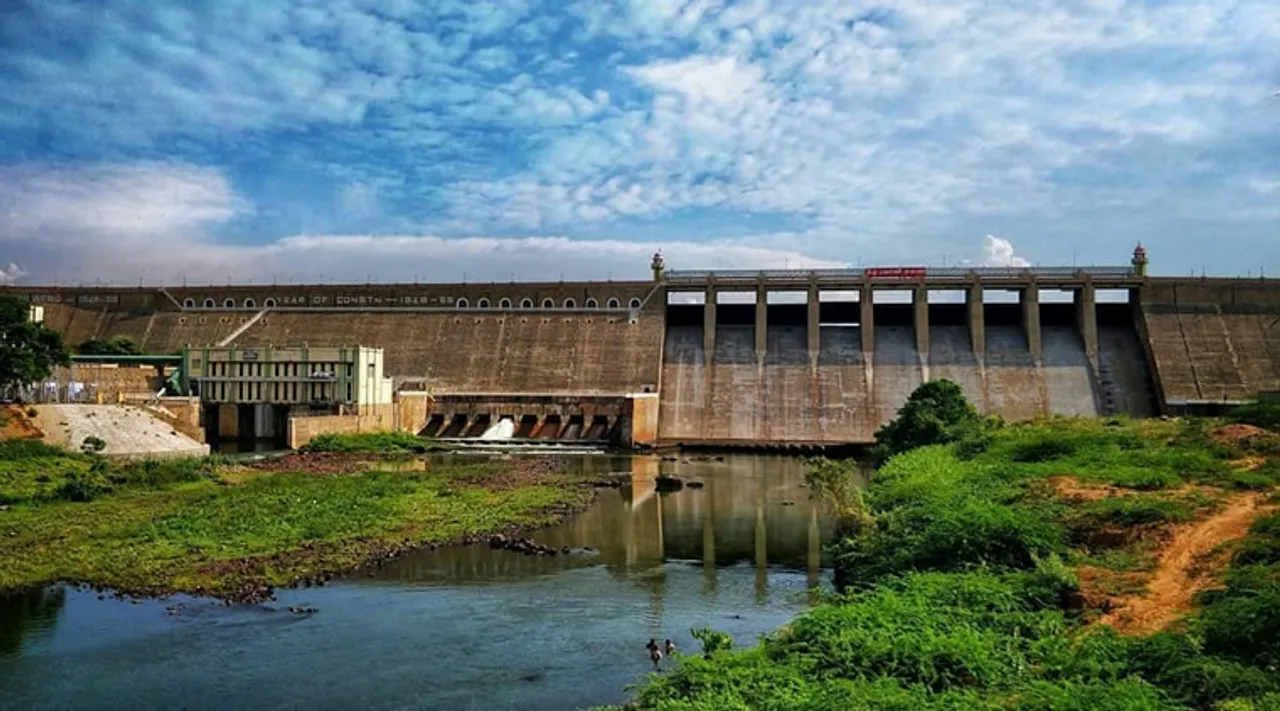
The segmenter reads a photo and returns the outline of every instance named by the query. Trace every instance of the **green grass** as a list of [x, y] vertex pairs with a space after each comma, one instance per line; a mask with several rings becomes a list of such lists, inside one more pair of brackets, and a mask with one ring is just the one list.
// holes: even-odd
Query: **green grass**
[[1129, 639], [1106, 633], [1075, 634], [1077, 624], [1057, 603], [1072, 582], [1043, 567], [1025, 572], [912, 573], [799, 616], [785, 631], [764, 637], [760, 645], [741, 651], [682, 657], [677, 669], [649, 677], [638, 693], [637, 707], [664, 711], [730, 709], [1116, 709], [1165, 709], [1210, 708], [1213, 703], [1242, 697], [1257, 698], [1280, 689], [1276, 675], [1238, 661], [1208, 654], [1188, 636], [1174, 635]]
[[302, 448], [305, 452], [324, 452], [386, 454], [421, 453], [446, 449], [443, 445], [408, 433], [387, 431], [381, 432], [342, 434], [324, 434], [316, 437]]
[[[441, 543], [514, 525], [537, 525], [554, 518], [548, 509], [580, 505], [590, 494], [565, 477], [497, 492], [485, 488], [486, 480], [501, 473], [494, 464], [437, 465], [426, 472], [369, 471], [348, 475], [317, 476], [304, 473], [256, 473], [234, 477], [240, 484], [230, 484], [219, 476], [219, 461], [202, 459], [166, 460], [102, 466], [99, 459], [32, 447], [28, 470], [51, 464], [57, 471], [36, 495], [23, 495], [0, 517], [0, 591], [60, 580], [79, 581], [136, 592], [202, 591], [228, 595], [253, 584], [283, 584], [297, 577], [349, 569], [396, 543]], [[91, 501], [79, 502], [50, 494], [50, 487], [64, 486], [78, 477], [92, 477], [107, 488]]]
[[110, 493], [131, 489], [148, 489], [216, 477], [215, 470], [225, 461], [218, 457], [178, 457], [126, 460], [112, 460], [48, 445], [38, 440], [0, 440], [0, 504], [38, 503], [62, 500], [85, 501]]
[[[1200, 608], [1183, 629], [1144, 637], [1121, 637], [1106, 627], [1088, 626], [1071, 562], [1121, 571], [1141, 571], [1153, 565], [1161, 529], [1196, 519], [1215, 509], [1232, 489], [1273, 487], [1274, 462], [1263, 466], [1256, 477], [1242, 479], [1230, 463], [1242, 450], [1215, 442], [1210, 435], [1222, 421], [1056, 420], [1028, 425], [990, 426], [949, 444], [922, 447], [895, 456], [877, 472], [861, 498], [859, 526], [833, 545], [837, 582], [845, 594], [816, 607], [752, 648], [683, 656], [676, 668], [647, 678], [639, 687], [635, 707], [657, 711], [706, 711], [728, 709], [1037, 709], [1061, 711], [1103, 709], [1262, 709], [1276, 706], [1280, 685], [1280, 513], [1259, 521], [1234, 554], [1224, 588], [1200, 596]], [[1118, 495], [1091, 500], [1063, 499], [1048, 478], [1072, 476], [1084, 485], [1120, 487]], [[1132, 574], [1115, 583], [1133, 586]]]
[[1186, 423], [1157, 421], [1099, 420], [1060, 418], [1041, 423], [1012, 425], [998, 430], [987, 450], [971, 458], [975, 463], [998, 464], [1012, 477], [1020, 479], [1037, 478], [1058, 474], [1072, 475], [1084, 481], [1145, 490], [1161, 490], [1192, 482], [1212, 484], [1224, 481], [1232, 472], [1224, 454], [1213, 447], [1206, 432], [1212, 424], [1198, 421]]
[[58, 499], [57, 493], [72, 473], [87, 472], [93, 461], [87, 456], [47, 445], [40, 440], [0, 440], [0, 504], [13, 504], [34, 501]]

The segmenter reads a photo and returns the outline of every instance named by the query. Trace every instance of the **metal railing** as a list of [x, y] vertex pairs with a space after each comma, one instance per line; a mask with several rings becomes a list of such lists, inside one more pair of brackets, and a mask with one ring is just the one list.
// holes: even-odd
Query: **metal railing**
[[61, 383], [54, 380], [20, 386], [9, 386], [0, 391], [0, 398], [10, 401], [40, 404], [93, 404], [98, 402], [101, 390], [97, 383], [91, 382], [86, 383], [73, 381], [68, 383]]
[[[922, 279], [960, 279], [974, 277], [980, 279], [1013, 279], [1039, 277], [1080, 278], [1087, 276], [1097, 279], [1130, 279], [1138, 276], [1133, 267], [927, 267], [921, 268]], [[734, 269], [704, 270], [667, 270], [666, 277], [668, 282], [705, 281], [709, 279], [723, 280], [764, 279], [805, 279], [810, 278], [860, 280], [866, 278], [875, 278], [875, 268], [825, 268], [821, 269], [788, 269], [756, 270]]]

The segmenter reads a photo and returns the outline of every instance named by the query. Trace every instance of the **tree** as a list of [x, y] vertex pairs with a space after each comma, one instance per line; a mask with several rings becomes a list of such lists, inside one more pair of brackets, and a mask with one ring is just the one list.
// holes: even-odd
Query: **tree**
[[77, 353], [84, 355], [141, 355], [142, 351], [138, 344], [128, 337], [119, 336], [108, 340], [101, 340], [93, 339], [85, 341], [76, 348]]
[[896, 418], [883, 426], [876, 432], [875, 458], [877, 465], [882, 464], [894, 455], [922, 446], [954, 442], [981, 428], [982, 419], [975, 407], [966, 399], [960, 387], [953, 381], [941, 379], [924, 383], [911, 394]]
[[0, 389], [24, 385], [42, 380], [50, 375], [54, 367], [70, 365], [70, 359], [59, 333], [40, 324], [31, 322], [28, 302], [21, 299], [9, 296], [0, 296]]

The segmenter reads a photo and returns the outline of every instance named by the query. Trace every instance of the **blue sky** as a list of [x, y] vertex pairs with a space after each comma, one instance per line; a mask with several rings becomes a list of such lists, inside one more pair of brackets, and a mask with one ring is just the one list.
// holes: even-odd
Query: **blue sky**
[[0, 281], [143, 281], [477, 280], [644, 277], [649, 253], [662, 248], [672, 267], [774, 267], [835, 264], [1124, 263], [1137, 240], [1146, 243], [1159, 274], [1280, 272], [1280, 2], [1272, 0], [1061, 0], [891, 0], [874, 4], [841, 0], [325, 1], [8, 0], [0, 11], [0, 261]]

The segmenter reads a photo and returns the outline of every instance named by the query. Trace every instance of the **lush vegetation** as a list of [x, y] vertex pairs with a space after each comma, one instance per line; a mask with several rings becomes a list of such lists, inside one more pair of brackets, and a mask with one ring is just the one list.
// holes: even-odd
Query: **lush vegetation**
[[124, 355], [140, 355], [144, 353], [141, 348], [134, 340], [121, 336], [105, 340], [92, 339], [83, 342], [76, 347], [76, 353], [83, 355], [109, 355], [113, 356]]
[[[1124, 636], [1099, 623], [1081, 573], [1143, 576], [1155, 564], [1154, 553], [1172, 526], [1208, 516], [1228, 499], [1277, 485], [1275, 460], [1257, 467], [1259, 452], [1272, 452], [1280, 434], [1229, 442], [1213, 435], [1220, 421], [1053, 420], [1025, 426], [980, 420], [955, 404], [945, 385], [902, 414], [915, 422], [885, 428], [883, 446], [894, 453], [860, 496], [841, 483], [839, 462], [812, 462], [809, 480], [814, 493], [834, 503], [844, 525], [833, 550], [841, 592], [754, 647], [734, 652], [722, 640], [641, 685], [635, 707], [668, 711], [759, 709], [813, 710], [838, 709], [1221, 709], [1280, 709], [1280, 512], [1259, 519], [1243, 542], [1229, 548], [1223, 584], [1197, 598], [1195, 614], [1157, 634]], [[716, 639], [703, 629], [700, 639]]]
[[1280, 430], [1280, 401], [1271, 400], [1248, 403], [1235, 409], [1230, 416], [1233, 422], [1252, 425], [1271, 430]]
[[883, 464], [892, 457], [920, 446], [952, 442], [972, 435], [980, 430], [983, 420], [974, 406], [968, 402], [959, 386], [952, 381], [943, 379], [924, 383], [911, 394], [895, 419], [881, 427], [876, 434], [877, 445], [873, 453], [876, 464]]
[[258, 470], [207, 457], [117, 462], [93, 455], [67, 451], [30, 440], [0, 441], [0, 500], [7, 508], [0, 516], [0, 591], [56, 580], [81, 581], [142, 594], [189, 591], [233, 596], [325, 572], [345, 571], [398, 546], [446, 542], [515, 525], [536, 525], [552, 520], [566, 508], [584, 503], [590, 493], [565, 476], [541, 471], [514, 481], [497, 463], [434, 464], [423, 471], [380, 471], [352, 460], [350, 469], [311, 472]]
[[323, 434], [316, 437], [303, 447], [303, 451], [312, 452], [390, 454], [405, 454], [422, 453], [445, 449], [444, 446], [427, 439], [403, 432], [384, 431], [380, 432], [340, 434]]
[[69, 365], [69, 357], [59, 333], [29, 320], [29, 304], [24, 300], [10, 296], [0, 296], [0, 390], [36, 382], [48, 377], [54, 367]]

